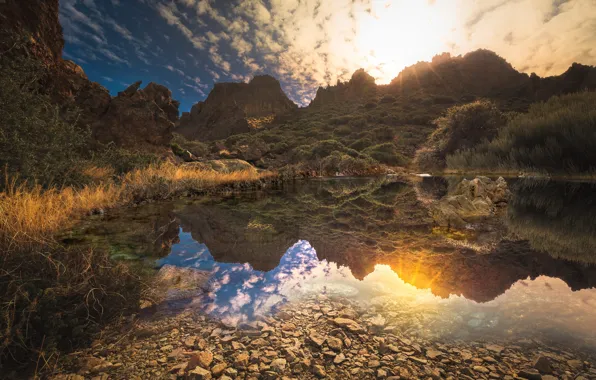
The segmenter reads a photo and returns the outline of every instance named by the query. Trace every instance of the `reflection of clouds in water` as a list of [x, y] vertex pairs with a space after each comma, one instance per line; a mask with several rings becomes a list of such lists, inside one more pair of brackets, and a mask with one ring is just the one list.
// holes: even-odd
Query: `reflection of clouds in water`
[[519, 281], [503, 294], [490, 302], [479, 303], [454, 295], [444, 299], [432, 294], [430, 289], [419, 289], [404, 282], [388, 265], [377, 265], [374, 271], [360, 281], [353, 276], [349, 268], [318, 260], [316, 252], [307, 241], [299, 241], [287, 250], [276, 268], [268, 272], [255, 271], [249, 264], [220, 263], [214, 260], [206, 246], [193, 240], [190, 234], [180, 232], [180, 243], [172, 247], [172, 253], [159, 263], [195, 268], [211, 272], [206, 299], [201, 299], [201, 307], [206, 312], [228, 324], [234, 324], [251, 319], [256, 315], [270, 313], [275, 307], [304, 295], [325, 293], [329, 295], [345, 296], [365, 306], [370, 310], [374, 307], [382, 310], [389, 324], [401, 326], [418, 320], [417, 332], [431, 336], [452, 335], [463, 337], [478, 334], [494, 334], [514, 336], [540, 331], [556, 338], [575, 336], [583, 338], [591, 344], [596, 341], [596, 290], [590, 289], [573, 292], [562, 280], [543, 276], [530, 280]]

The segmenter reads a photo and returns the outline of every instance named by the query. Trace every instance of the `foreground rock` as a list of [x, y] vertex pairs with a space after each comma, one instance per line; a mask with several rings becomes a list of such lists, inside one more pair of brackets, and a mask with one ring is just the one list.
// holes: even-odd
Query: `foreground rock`
[[229, 326], [208, 318], [195, 309], [165, 309], [153, 315], [135, 319], [105, 331], [92, 347], [62, 360], [60, 370], [52, 379], [94, 378], [139, 379], [153, 378], [168, 379], [258, 379], [289, 379], [344, 378], [373, 379], [377, 378], [402, 379], [596, 379], [595, 358], [565, 348], [548, 346], [536, 340], [523, 339], [499, 342], [468, 341], [443, 339], [429, 340], [416, 335], [405, 320], [399, 325], [379, 319], [377, 312], [369, 308], [363, 309], [345, 299], [336, 299], [321, 295], [302, 300], [271, 316], [261, 315], [252, 322]]
[[510, 195], [506, 181], [501, 177], [494, 181], [487, 177], [478, 177], [472, 180], [464, 180], [456, 186], [456, 188], [440, 200], [430, 205], [430, 213], [434, 220], [441, 226], [446, 227], [463, 228], [469, 223], [480, 218], [485, 218], [495, 214], [496, 208], [505, 205], [509, 199]]

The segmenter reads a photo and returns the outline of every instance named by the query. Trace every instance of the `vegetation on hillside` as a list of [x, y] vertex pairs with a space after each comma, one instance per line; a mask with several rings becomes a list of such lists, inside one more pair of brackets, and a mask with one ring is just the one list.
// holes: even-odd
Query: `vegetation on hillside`
[[383, 165], [394, 167], [406, 167], [414, 155], [416, 148], [424, 142], [434, 127], [429, 122], [441, 114], [446, 105], [433, 103], [431, 97], [424, 108], [415, 105], [423, 99], [417, 96], [400, 96], [379, 95], [369, 98], [344, 102], [335, 102], [318, 107], [310, 107], [247, 134], [235, 135], [214, 144], [214, 153], [222, 152], [243, 158], [243, 147], [258, 147], [259, 154], [253, 162], [258, 166], [266, 168], [278, 168], [292, 164], [297, 170], [315, 171], [322, 175], [349, 174], [365, 174], [378, 173]]
[[435, 120], [436, 129], [430, 136], [424, 147], [417, 152], [415, 162], [417, 167], [422, 170], [441, 170], [445, 168], [447, 156], [454, 153], [458, 150], [470, 148], [483, 141], [493, 138], [501, 127], [506, 123], [506, 117], [493, 102], [486, 100], [481, 100], [449, 108], [445, 115]]
[[546, 102], [531, 105], [528, 114], [521, 114], [511, 120], [492, 141], [485, 141], [473, 147], [468, 146], [447, 158], [448, 167], [455, 170], [500, 171], [516, 170], [530, 172], [544, 172], [560, 174], [572, 174], [593, 173], [596, 167], [596, 92], [583, 92], [552, 98]]

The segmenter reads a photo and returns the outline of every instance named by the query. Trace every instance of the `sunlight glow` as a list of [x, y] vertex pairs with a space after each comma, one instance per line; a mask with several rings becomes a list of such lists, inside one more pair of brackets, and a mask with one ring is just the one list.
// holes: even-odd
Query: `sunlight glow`
[[358, 24], [356, 35], [356, 47], [362, 60], [361, 65], [372, 75], [376, 78], [378, 84], [387, 84], [405, 67], [420, 61], [430, 61], [437, 52], [450, 51], [450, 37], [456, 25], [456, 15], [453, 7], [445, 2], [432, 2], [421, 0], [394, 0], [392, 1], [374, 1], [369, 13], [365, 9], [357, 16]]

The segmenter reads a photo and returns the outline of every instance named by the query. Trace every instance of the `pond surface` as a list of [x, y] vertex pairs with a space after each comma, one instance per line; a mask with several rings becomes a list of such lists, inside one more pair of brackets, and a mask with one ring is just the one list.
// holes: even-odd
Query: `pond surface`
[[232, 325], [269, 313], [285, 303], [294, 302], [314, 293], [346, 298], [379, 311], [378, 317], [382, 325], [403, 330], [411, 330], [431, 338], [541, 338], [596, 349], [596, 185], [592, 183], [508, 179], [512, 197], [506, 206], [497, 210], [494, 216], [475, 221], [462, 230], [439, 228], [429, 216], [428, 205], [446, 195], [462, 179], [433, 177], [408, 183], [388, 178], [310, 180], [295, 182], [282, 190], [149, 204], [126, 210], [118, 210], [86, 222], [67, 241], [109, 247], [115, 259], [136, 260], [151, 267], [170, 266], [192, 268], [208, 272], [208, 280], [188, 305]]

